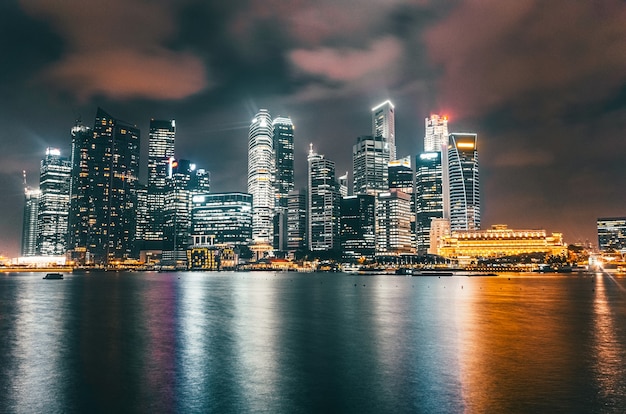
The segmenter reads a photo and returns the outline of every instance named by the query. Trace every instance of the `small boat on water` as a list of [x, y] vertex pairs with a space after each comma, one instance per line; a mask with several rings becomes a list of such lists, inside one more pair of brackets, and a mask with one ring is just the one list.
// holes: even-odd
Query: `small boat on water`
[[55, 279], [53, 280], [63, 279], [64, 277], [62, 273], [47, 273], [46, 276], [43, 277], [43, 279]]

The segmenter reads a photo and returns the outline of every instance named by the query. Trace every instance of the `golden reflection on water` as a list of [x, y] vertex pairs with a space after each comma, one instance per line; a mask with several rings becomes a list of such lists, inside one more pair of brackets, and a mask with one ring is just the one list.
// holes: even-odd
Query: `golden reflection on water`
[[625, 295], [625, 290], [623, 286], [623, 280], [618, 280], [607, 273], [598, 274], [595, 279], [595, 289], [596, 293], [593, 308], [595, 319], [593, 335], [594, 341], [593, 349], [595, 358], [595, 381], [602, 399], [606, 401], [607, 410], [616, 403], [626, 398], [626, 385], [622, 380], [626, 375], [626, 368], [624, 364], [626, 357], [625, 344], [621, 344], [616, 335], [618, 319], [620, 316], [623, 322], [625, 314], [620, 314], [620, 308], [616, 309], [612, 306], [611, 295]]
[[[586, 318], [577, 314], [577, 307], [589, 306], [584, 295], [575, 298], [577, 290], [570, 290], [563, 280], [527, 276], [519, 278], [490, 278], [467, 280], [463, 289], [465, 295], [457, 306], [459, 323], [463, 328], [460, 332], [459, 348], [463, 395], [467, 411], [473, 413], [506, 412], [536, 412], [568, 405], [578, 386], [583, 387], [585, 379], [574, 378], [581, 370], [581, 351], [571, 339], [586, 332], [576, 332], [582, 325], [572, 318]], [[591, 284], [586, 289], [591, 296]]]

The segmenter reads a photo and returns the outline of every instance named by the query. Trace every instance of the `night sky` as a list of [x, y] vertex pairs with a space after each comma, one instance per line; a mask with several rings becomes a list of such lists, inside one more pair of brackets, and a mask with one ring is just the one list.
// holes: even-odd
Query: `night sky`
[[91, 128], [98, 105], [119, 119], [136, 124], [142, 130], [142, 179], [145, 183], [149, 118], [177, 119], [176, 157], [189, 159], [212, 172], [212, 191], [246, 191], [248, 123], [259, 108], [268, 108], [273, 116], [290, 115], [296, 127], [296, 186], [304, 186], [308, 144], [337, 163], [337, 172], [351, 171], [351, 150], [357, 136], [371, 133], [370, 108], [389, 98], [395, 105], [398, 156], [415, 155], [423, 149], [424, 118], [433, 112], [450, 117], [449, 132], [478, 132], [483, 228], [503, 222], [511, 227], [564, 232], [566, 242], [597, 242], [595, 226], [597, 217], [626, 216], [626, 3], [620, 0], [583, 1], [481, 0], [438, 1], [368, 0], [239, 0], [217, 1], [185, 0], [5, 0], [0, 3], [0, 239], [0, 254], [11, 257], [19, 255], [23, 201], [22, 169], [27, 171], [29, 185], [37, 187], [39, 164], [47, 146], [58, 147], [69, 157], [71, 128], [78, 116]]

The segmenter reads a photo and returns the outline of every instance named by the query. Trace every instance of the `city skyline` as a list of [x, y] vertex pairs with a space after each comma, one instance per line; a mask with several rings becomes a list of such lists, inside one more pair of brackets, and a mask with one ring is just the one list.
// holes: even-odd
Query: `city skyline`
[[296, 189], [306, 182], [306, 155], [309, 143], [336, 162], [337, 171], [351, 170], [351, 149], [357, 137], [371, 133], [371, 108], [388, 99], [394, 103], [397, 157], [414, 157], [423, 150], [424, 119], [435, 113], [448, 117], [450, 131], [475, 131], [480, 139], [481, 227], [504, 222], [512, 228], [543, 228], [564, 233], [566, 242], [589, 241], [596, 245], [596, 218], [626, 215], [626, 196], [619, 185], [626, 171], [621, 158], [626, 146], [622, 138], [626, 130], [626, 56], [619, 52], [626, 43], [626, 5], [608, 0], [601, 4], [539, 3], [502, 4], [498, 2], [398, 3], [360, 8], [355, 14], [353, 2], [293, 3], [267, 11], [260, 2], [231, 2], [228, 6], [190, 1], [181, 4], [164, 2], [147, 6], [134, 1], [113, 1], [106, 5], [119, 22], [116, 30], [110, 30], [109, 13], [71, 1], [58, 5], [27, 1], [0, 5], [3, 56], [12, 57], [0, 71], [0, 108], [2, 159], [0, 166], [1, 255], [15, 256], [19, 252], [24, 195], [22, 171], [27, 170], [28, 185], [33, 187], [45, 148], [59, 148], [68, 157], [74, 120], [81, 117], [89, 127], [98, 106], [106, 107], [115, 117], [137, 125], [143, 134], [140, 179], [147, 182], [147, 139], [150, 119], [177, 119], [176, 158], [192, 159], [213, 173], [211, 192], [246, 191], [245, 170], [231, 167], [245, 164], [249, 122], [260, 107], [291, 118], [297, 130], [294, 142]]

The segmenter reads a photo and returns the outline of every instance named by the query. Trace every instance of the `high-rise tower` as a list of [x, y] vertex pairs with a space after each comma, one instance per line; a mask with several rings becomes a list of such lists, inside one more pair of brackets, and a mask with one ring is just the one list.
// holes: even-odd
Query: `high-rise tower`
[[131, 258], [134, 250], [136, 219], [136, 186], [139, 173], [140, 139], [140, 131], [136, 126], [114, 118], [102, 109], [98, 108], [92, 135], [83, 125], [76, 125], [72, 130], [73, 143], [72, 156], [72, 181], [70, 231], [71, 249], [73, 253], [73, 258], [81, 263], [107, 267], [113, 262]]
[[294, 127], [290, 118], [282, 117], [277, 117], [272, 121], [273, 129], [273, 144], [275, 164], [275, 206], [274, 227], [273, 231], [274, 235], [274, 240], [273, 245], [274, 249], [284, 251], [288, 250], [288, 226], [287, 222], [288, 198], [290, 192], [294, 190], [295, 185], [294, 174]]
[[415, 203], [416, 224], [415, 228], [416, 248], [418, 254], [427, 254], [430, 246], [430, 234], [433, 219], [442, 219], [444, 214], [443, 207], [443, 185], [442, 162], [442, 153], [437, 151], [420, 153], [416, 158]]
[[396, 160], [395, 127], [395, 120], [394, 105], [388, 100], [372, 108], [372, 136], [376, 137], [380, 136], [388, 146], [389, 156], [389, 160]]
[[68, 219], [70, 192], [71, 162], [66, 158], [61, 157], [60, 149], [52, 148], [47, 148], [45, 157], [40, 163], [40, 192], [37, 231], [37, 238], [38, 254], [45, 256], [53, 256], [64, 255], [67, 249]]
[[308, 158], [308, 229], [307, 233], [309, 250], [334, 250], [340, 248], [339, 232], [340, 196], [335, 175], [335, 163], [314, 152], [311, 146]]
[[450, 231], [463, 230], [480, 230], [480, 209], [479, 174], [477, 144], [477, 134], [471, 133], [450, 133], [449, 138], [449, 144], [447, 153], [448, 163], [448, 189], [444, 191], [444, 217], [450, 218]]
[[374, 195], [388, 190], [388, 167], [390, 156], [389, 151], [389, 147], [383, 137], [379, 136], [361, 136], [357, 138], [357, 142], [353, 147], [353, 194], [370, 194]]
[[148, 148], [148, 170], [147, 203], [146, 227], [143, 231], [143, 238], [148, 245], [153, 244], [159, 244], [163, 239], [163, 230], [164, 218], [163, 214], [166, 186], [166, 182], [170, 160], [174, 157], [175, 151], [175, 141], [176, 125], [174, 120], [159, 120], [151, 119], [150, 124]]
[[39, 202], [40, 190], [27, 186], [26, 177], [26, 172], [24, 170], [24, 203], [23, 220], [22, 235], [21, 256], [33, 256], [37, 255], [37, 220], [39, 208]]
[[440, 117], [439, 115], [433, 114], [429, 118], [425, 118], [424, 152], [438, 152], [442, 151], [442, 147], [448, 143], [448, 120], [447, 116]]
[[257, 244], [271, 245], [273, 241], [273, 224], [275, 193], [274, 188], [274, 170], [275, 164], [274, 159], [272, 119], [268, 110], [262, 108], [253, 119], [249, 129], [247, 191], [253, 198], [253, 219], [252, 232], [253, 242]]

